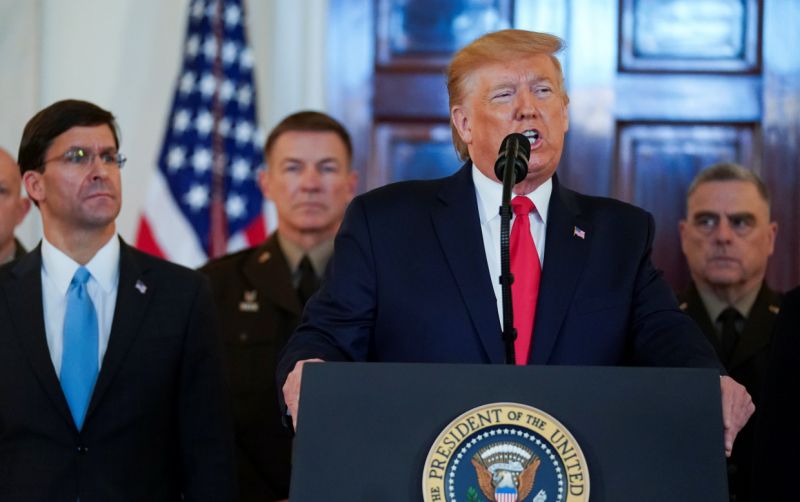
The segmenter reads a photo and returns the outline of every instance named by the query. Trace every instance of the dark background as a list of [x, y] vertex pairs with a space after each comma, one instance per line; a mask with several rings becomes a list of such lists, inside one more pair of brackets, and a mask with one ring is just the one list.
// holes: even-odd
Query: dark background
[[773, 193], [772, 215], [779, 224], [776, 249], [766, 277], [774, 288], [784, 290], [800, 282], [800, 88], [800, 3], [780, 0], [516, 0], [331, 0], [328, 39], [329, 110], [352, 130], [362, 190], [403, 179], [435, 177], [454, 172], [461, 165], [451, 145], [444, 68], [453, 51], [484, 32], [509, 27], [550, 32], [564, 38], [568, 47], [561, 55], [570, 100], [570, 129], [558, 173], [564, 185], [585, 193], [609, 196], [633, 203], [653, 212], [658, 227], [653, 259], [675, 289], [684, 289], [690, 277], [680, 247], [677, 224], [685, 214], [685, 192], [691, 179], [701, 168], [718, 161], [735, 161], [759, 173]]

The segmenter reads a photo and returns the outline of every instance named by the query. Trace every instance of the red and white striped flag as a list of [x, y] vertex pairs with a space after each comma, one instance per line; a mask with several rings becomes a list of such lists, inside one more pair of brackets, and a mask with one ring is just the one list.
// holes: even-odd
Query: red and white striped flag
[[158, 160], [158, 169], [148, 193], [136, 240], [139, 249], [190, 267], [200, 266], [210, 258], [260, 243], [265, 239], [268, 231], [264, 202], [256, 181], [256, 172], [263, 162], [263, 135], [257, 123], [252, 51], [247, 41], [242, 0], [193, 0], [190, 6], [182, 69], [178, 78], [165, 136]]

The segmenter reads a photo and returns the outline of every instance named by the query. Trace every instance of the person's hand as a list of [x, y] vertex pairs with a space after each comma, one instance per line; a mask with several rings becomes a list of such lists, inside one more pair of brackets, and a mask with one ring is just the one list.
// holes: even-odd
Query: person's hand
[[289, 374], [282, 388], [284, 399], [292, 419], [294, 429], [297, 430], [297, 421], [303, 365], [307, 363], [313, 363], [324, 362], [321, 358], [312, 359], [302, 360], [297, 362], [294, 368]]
[[744, 427], [748, 420], [755, 411], [755, 407], [751, 397], [744, 386], [727, 376], [722, 376], [720, 380], [722, 401], [722, 413], [724, 429], [724, 440], [726, 457], [730, 457], [735, 439], [740, 430]]

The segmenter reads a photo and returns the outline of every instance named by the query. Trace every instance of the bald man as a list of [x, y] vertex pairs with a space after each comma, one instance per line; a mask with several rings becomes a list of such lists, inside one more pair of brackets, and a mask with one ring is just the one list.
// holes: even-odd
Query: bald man
[[0, 147], [0, 265], [12, 261], [26, 252], [14, 236], [14, 228], [20, 224], [30, 208], [30, 200], [21, 196], [21, 177], [19, 168], [13, 157], [5, 150]]

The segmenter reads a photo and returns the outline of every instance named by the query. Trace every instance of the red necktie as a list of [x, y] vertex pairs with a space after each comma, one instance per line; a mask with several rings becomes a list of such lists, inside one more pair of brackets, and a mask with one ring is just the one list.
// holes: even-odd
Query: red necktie
[[527, 364], [531, 348], [534, 322], [541, 274], [541, 268], [538, 253], [531, 234], [529, 214], [535, 209], [533, 202], [525, 196], [515, 196], [511, 203], [515, 217], [510, 238], [510, 248], [511, 272], [514, 278], [512, 289], [514, 325], [517, 331], [517, 337], [515, 343], [515, 361], [518, 366]]

